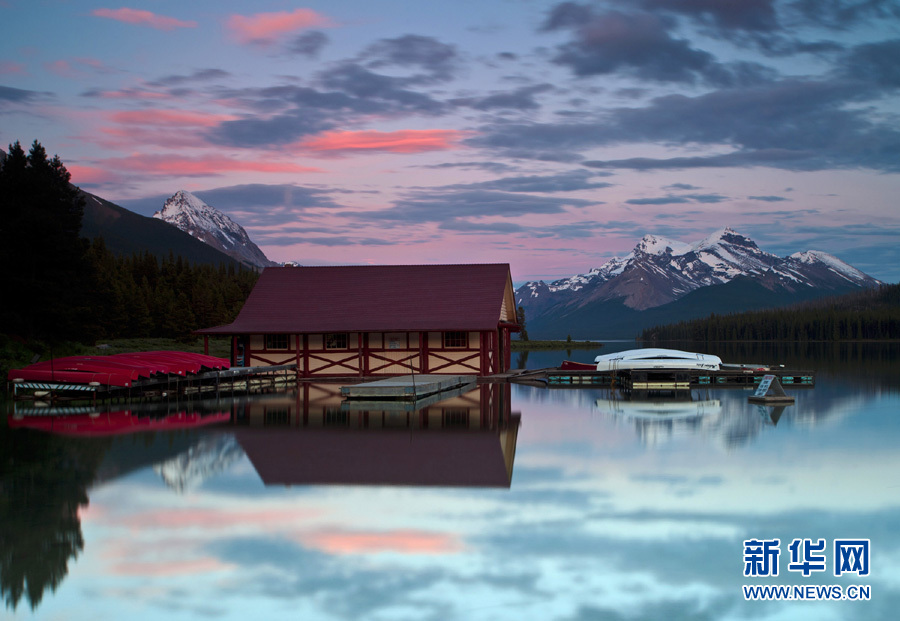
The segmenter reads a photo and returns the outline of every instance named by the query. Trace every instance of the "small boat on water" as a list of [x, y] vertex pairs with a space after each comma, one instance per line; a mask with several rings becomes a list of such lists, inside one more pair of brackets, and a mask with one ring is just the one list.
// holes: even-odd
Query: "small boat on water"
[[721, 359], [717, 356], [706, 354], [659, 348], [643, 348], [596, 356], [595, 361], [597, 371], [610, 371], [630, 369], [648, 370], [659, 369], [682, 369], [719, 370], [722, 364]]

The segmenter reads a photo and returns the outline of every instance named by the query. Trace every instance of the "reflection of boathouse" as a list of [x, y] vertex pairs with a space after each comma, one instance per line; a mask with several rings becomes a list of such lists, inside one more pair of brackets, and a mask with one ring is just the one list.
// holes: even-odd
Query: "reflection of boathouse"
[[488, 375], [508, 370], [510, 361], [510, 333], [518, 330], [511, 276], [507, 264], [467, 265], [283, 267], [265, 269], [233, 324], [199, 330], [202, 335], [228, 335], [232, 337], [232, 365], [243, 366], [296, 364], [299, 376], [366, 376], [414, 373]]
[[265, 485], [386, 485], [510, 487], [520, 415], [510, 413], [510, 386], [502, 384], [482, 385], [470, 391], [418, 409], [407, 410], [397, 404], [383, 403], [347, 409], [337, 386], [302, 384], [295, 393], [246, 403], [235, 415], [237, 439]]

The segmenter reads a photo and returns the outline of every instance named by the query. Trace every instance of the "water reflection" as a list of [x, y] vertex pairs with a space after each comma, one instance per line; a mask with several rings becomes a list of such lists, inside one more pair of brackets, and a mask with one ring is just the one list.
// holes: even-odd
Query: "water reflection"
[[[891, 560], [899, 547], [900, 498], [897, 489], [900, 396], [872, 367], [851, 362], [826, 371], [809, 359], [804, 366], [820, 370], [815, 388], [787, 388], [797, 402], [779, 411], [747, 403], [748, 390], [708, 387], [667, 399], [630, 400], [608, 390], [490, 387], [417, 409], [343, 403], [335, 386], [321, 385], [290, 393], [173, 406], [166, 414], [225, 412], [229, 421], [190, 429], [81, 437], [1, 426], [0, 572], [9, 615], [16, 619], [66, 619], [87, 610], [92, 618], [171, 619], [201, 618], [406, 619], [740, 619], [763, 618], [893, 619], [900, 600], [900, 566]], [[872, 583], [872, 602], [745, 602], [741, 594], [742, 541], [751, 538], [864, 537], [872, 539], [873, 573], [864, 581], [829, 575], [806, 578], [786, 569], [771, 584]], [[465, 473], [463, 455], [495, 475], [482, 484]], [[29, 541], [14, 540], [8, 533], [30, 535]]]
[[510, 487], [520, 415], [510, 413], [510, 385], [489, 384], [423, 405], [399, 402], [343, 401], [337, 386], [307, 384], [292, 395], [284, 395], [248, 402], [235, 416], [235, 436], [265, 485], [317, 485], [322, 484]]
[[0, 508], [0, 588], [8, 608], [15, 610], [24, 597], [33, 611], [40, 604], [47, 589], [55, 592], [68, 573], [68, 566], [85, 548], [80, 515], [89, 506], [88, 490], [149, 468], [178, 494], [194, 490], [247, 457], [264, 485], [369, 485], [510, 487], [521, 415], [511, 412], [510, 385], [491, 384], [418, 403], [348, 403], [342, 400], [339, 386], [305, 384], [292, 392], [195, 401], [190, 403], [144, 402], [123, 410], [114, 406], [38, 407], [16, 402], [5, 426], [0, 426], [3, 455], [0, 486], [4, 493]]

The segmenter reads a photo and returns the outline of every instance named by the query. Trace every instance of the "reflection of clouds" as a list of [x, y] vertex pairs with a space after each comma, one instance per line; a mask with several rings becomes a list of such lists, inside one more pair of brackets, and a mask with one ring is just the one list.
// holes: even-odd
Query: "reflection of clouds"
[[[606, 415], [594, 407], [600, 391], [540, 391], [539, 398], [522, 398], [514, 387], [513, 407], [523, 412], [511, 489], [452, 489], [326, 486], [263, 488], [245, 459], [189, 494], [175, 495], [155, 479], [123, 480], [96, 489], [84, 514], [87, 548], [63, 589], [77, 589], [100, 574], [117, 576], [121, 589], [91, 600], [111, 617], [138, 601], [148, 619], [164, 614], [195, 615], [207, 607], [221, 618], [394, 619], [748, 619], [752, 618], [891, 619], [900, 597], [900, 538], [897, 534], [900, 458], [896, 450], [895, 402], [846, 399], [837, 394], [810, 400], [820, 389], [798, 393], [799, 425], [788, 408], [774, 429], [745, 401], [746, 391], [714, 391], [722, 406], [688, 432], [673, 435], [668, 442], [649, 445], [635, 433], [633, 422]], [[742, 540], [751, 537], [808, 537], [871, 537], [875, 599], [860, 606], [788, 602], [743, 602]], [[730, 446], [736, 429], [749, 429], [753, 440]], [[783, 567], [777, 584], [805, 584]], [[817, 582], [849, 584], [856, 581], [827, 577]]]
[[304, 546], [332, 554], [374, 554], [383, 553], [439, 555], [456, 553], [463, 547], [457, 536], [450, 534], [429, 532], [404, 529], [390, 532], [374, 532], [320, 531], [301, 536], [300, 541]]

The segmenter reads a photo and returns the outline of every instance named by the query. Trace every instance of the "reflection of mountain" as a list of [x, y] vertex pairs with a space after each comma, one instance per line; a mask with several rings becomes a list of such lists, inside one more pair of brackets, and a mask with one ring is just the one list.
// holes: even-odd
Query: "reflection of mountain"
[[411, 412], [384, 409], [374, 402], [370, 408], [341, 409], [340, 393], [323, 386], [305, 386], [294, 395], [249, 404], [238, 421], [243, 424], [236, 430], [236, 438], [266, 485], [308, 485], [319, 484], [510, 487], [520, 415], [510, 413], [510, 385], [483, 385], [469, 392]]
[[187, 450], [172, 458], [153, 466], [154, 471], [161, 476], [168, 486], [180, 493], [198, 487], [204, 481], [227, 470], [234, 463], [243, 457], [244, 453], [232, 434], [209, 434], [203, 436]]

